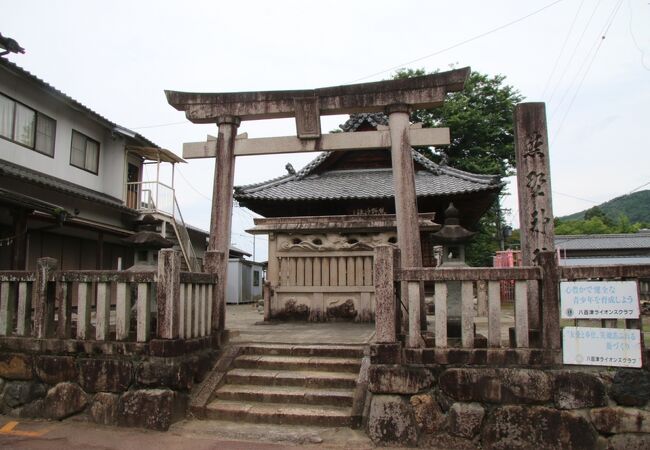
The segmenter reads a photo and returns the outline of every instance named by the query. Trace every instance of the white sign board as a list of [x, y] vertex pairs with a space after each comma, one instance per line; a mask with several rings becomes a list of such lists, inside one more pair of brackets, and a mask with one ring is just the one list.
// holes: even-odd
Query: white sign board
[[577, 327], [563, 327], [563, 364], [608, 366], [625, 367], [641, 367], [642, 363], [641, 354], [641, 343], [640, 330], [605, 328]]
[[575, 282], [560, 282], [561, 317], [565, 319], [632, 319], [639, 318], [639, 309], [637, 281], [579, 281]]

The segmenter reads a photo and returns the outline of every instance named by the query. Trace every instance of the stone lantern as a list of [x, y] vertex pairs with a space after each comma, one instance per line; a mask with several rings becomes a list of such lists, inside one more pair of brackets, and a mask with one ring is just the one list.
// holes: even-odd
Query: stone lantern
[[145, 215], [138, 225], [139, 231], [122, 241], [131, 244], [134, 248], [134, 265], [126, 270], [133, 271], [157, 271], [157, 263], [158, 251], [163, 248], [169, 248], [173, 247], [173, 242], [163, 237], [155, 230], [160, 221], [156, 220], [152, 215]]
[[[447, 210], [446, 208], [444, 223], [441, 229], [432, 235], [443, 244], [443, 255], [441, 267], [468, 267], [465, 261], [465, 244], [473, 237], [475, 233], [468, 230], [460, 225], [459, 212], [451, 202]], [[448, 337], [455, 338], [461, 338], [461, 281], [448, 281], [447, 284], [448, 295], [447, 300], [447, 322]]]

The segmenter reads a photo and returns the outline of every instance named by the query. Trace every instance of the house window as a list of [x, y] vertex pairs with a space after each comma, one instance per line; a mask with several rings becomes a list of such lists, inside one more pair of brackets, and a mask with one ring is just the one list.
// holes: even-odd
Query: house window
[[260, 285], [260, 272], [256, 270], [254, 271], [253, 272], [253, 286], [257, 286], [256, 287]]
[[98, 173], [99, 151], [99, 143], [96, 141], [74, 130], [73, 129], [72, 134], [71, 153], [70, 164], [74, 166], [96, 174]]
[[54, 156], [54, 147], [56, 124], [54, 120], [45, 115], [10, 98], [0, 94], [0, 136], [14, 142], [49, 156]]

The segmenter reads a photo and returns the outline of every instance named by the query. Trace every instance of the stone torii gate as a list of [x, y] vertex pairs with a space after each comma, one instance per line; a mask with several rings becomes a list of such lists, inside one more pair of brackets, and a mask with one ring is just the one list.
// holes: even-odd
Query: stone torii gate
[[[410, 110], [442, 106], [447, 93], [462, 90], [470, 72], [469, 67], [446, 72], [406, 79], [384, 81], [307, 90], [224, 93], [192, 93], [165, 91], [169, 104], [178, 110], [185, 111], [187, 119], [194, 123], [216, 123], [218, 127], [218, 138], [208, 138], [207, 142], [184, 144], [183, 158], [216, 157], [209, 244], [205, 259], [206, 270], [217, 274], [220, 283], [213, 296], [213, 328], [225, 330], [225, 314], [227, 259], [230, 243], [235, 156], [298, 152], [390, 148], [393, 171], [398, 242], [402, 267], [421, 267], [422, 261], [417, 215], [417, 204], [411, 146], [449, 145], [449, 130], [444, 128], [423, 129], [409, 125]], [[389, 116], [389, 129], [347, 134], [321, 134], [320, 116], [383, 111]], [[241, 121], [279, 118], [296, 117], [297, 136], [249, 139], [236, 133]], [[419, 283], [410, 283], [402, 292], [407, 295], [409, 316], [408, 343], [410, 347], [422, 347], [421, 329], [426, 330], [426, 318]]]

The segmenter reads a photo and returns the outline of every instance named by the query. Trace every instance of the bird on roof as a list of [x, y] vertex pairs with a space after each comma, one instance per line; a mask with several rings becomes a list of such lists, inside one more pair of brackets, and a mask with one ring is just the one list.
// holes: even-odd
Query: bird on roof
[[20, 53], [24, 54], [25, 52], [24, 48], [21, 47], [15, 39], [3, 36], [0, 32], [0, 49], [4, 49], [6, 51], [0, 52], [0, 57], [10, 53]]

